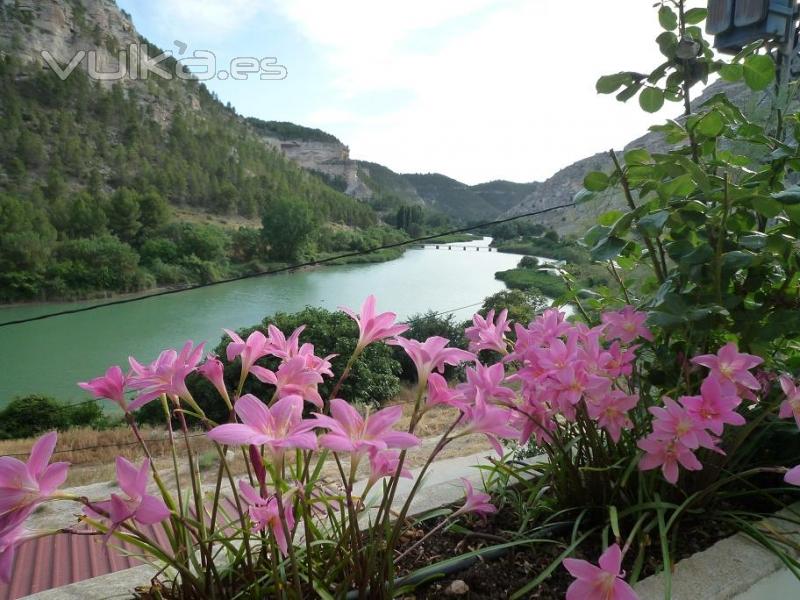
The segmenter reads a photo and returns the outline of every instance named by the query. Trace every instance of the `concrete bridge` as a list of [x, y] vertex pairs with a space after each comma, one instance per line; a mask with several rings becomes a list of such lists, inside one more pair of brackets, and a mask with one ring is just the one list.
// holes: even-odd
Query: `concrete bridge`
[[472, 251], [493, 252], [497, 252], [497, 249], [489, 246], [469, 246], [456, 243], [451, 244], [429, 244], [417, 246], [419, 248], [430, 250], [461, 251]]

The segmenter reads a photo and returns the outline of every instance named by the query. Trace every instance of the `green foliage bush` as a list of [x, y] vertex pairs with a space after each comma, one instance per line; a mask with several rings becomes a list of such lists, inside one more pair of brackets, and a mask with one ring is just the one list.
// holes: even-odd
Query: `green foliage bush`
[[100, 406], [97, 402], [90, 401], [76, 405], [60, 402], [48, 396], [36, 395], [14, 398], [4, 409], [0, 410], [0, 439], [12, 439], [32, 437], [50, 430], [64, 430], [74, 427], [102, 427], [108, 422]]
[[[308, 325], [300, 339], [301, 343], [313, 343], [316, 355], [322, 357], [332, 354], [336, 355], [331, 361], [335, 372], [340, 373], [356, 346], [358, 338], [358, 328], [351, 318], [341, 312], [335, 312], [320, 308], [308, 307], [297, 313], [277, 313], [264, 319], [260, 325], [237, 331], [245, 340], [248, 335], [257, 329], [267, 335], [267, 327], [271, 324], [276, 326], [288, 336], [300, 325]], [[340, 394], [351, 402], [378, 407], [399, 394], [401, 366], [396, 357], [394, 348], [384, 344], [372, 344], [362, 354], [353, 366], [350, 375], [341, 388]], [[211, 384], [196, 374], [189, 377], [188, 386], [194, 398], [209, 417], [219, 422], [227, 422], [228, 410]], [[239, 382], [240, 364], [238, 357], [232, 364], [227, 360], [226, 348], [230, 340], [225, 336], [214, 350], [225, 366], [225, 380], [231, 389], [235, 389]], [[157, 423], [163, 421], [163, 412], [159, 403], [151, 403], [137, 413], [142, 422]], [[244, 388], [242, 394], [251, 393], [267, 398], [271, 396], [273, 388], [250, 376]], [[319, 388], [321, 396], [326, 399], [332, 391], [335, 381], [326, 380]], [[256, 363], [270, 369], [276, 369], [279, 363], [278, 359], [267, 357]]]
[[505, 271], [498, 272], [494, 275], [498, 280], [503, 281], [509, 288], [513, 289], [529, 291], [531, 290], [538, 291], [551, 298], [558, 298], [564, 295], [567, 291], [566, 283], [557, 275], [545, 270], [539, 271], [526, 268], [515, 268]]

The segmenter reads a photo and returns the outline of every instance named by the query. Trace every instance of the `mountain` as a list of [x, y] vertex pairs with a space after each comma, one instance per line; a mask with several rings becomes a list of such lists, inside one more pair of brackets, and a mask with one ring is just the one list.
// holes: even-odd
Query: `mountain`
[[[576, 193], [582, 189], [584, 176], [591, 171], [609, 171], [613, 168], [609, 153], [599, 153], [578, 161], [562, 169], [545, 181], [539, 184], [523, 199], [505, 212], [503, 216], [513, 216], [571, 203]], [[611, 190], [599, 195], [591, 202], [533, 217], [537, 222], [556, 231], [561, 235], [572, 236], [580, 235], [594, 225], [598, 216], [612, 209], [625, 209], [625, 201], [618, 190]], [[708, 86], [692, 103], [695, 109], [717, 94], [724, 94], [735, 104], [749, 114], [754, 114], [759, 108], [758, 104], [763, 95], [754, 94], [742, 83], [731, 83], [720, 80]], [[654, 154], [668, 149], [661, 133], [651, 131], [627, 144], [619, 153], [635, 148], [644, 148]], [[638, 110], [633, 104], [630, 110]]]

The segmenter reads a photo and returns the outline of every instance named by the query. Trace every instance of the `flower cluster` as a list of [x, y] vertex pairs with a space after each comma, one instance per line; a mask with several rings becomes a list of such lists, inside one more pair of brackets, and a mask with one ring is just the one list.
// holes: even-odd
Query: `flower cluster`
[[649, 409], [653, 416], [652, 432], [637, 445], [646, 453], [639, 465], [642, 471], [661, 467], [664, 478], [674, 485], [678, 481], [680, 466], [689, 471], [697, 471], [703, 468], [695, 453], [700, 447], [723, 454], [718, 442], [725, 425], [739, 426], [745, 424], [745, 418], [736, 410], [742, 402], [742, 395], [755, 400], [751, 390], [759, 390], [760, 384], [749, 370], [762, 363], [762, 358], [739, 352], [735, 343], [728, 343], [715, 355], [705, 355], [694, 357], [691, 362], [708, 368], [710, 372], [700, 387], [700, 395], [680, 397], [678, 401], [665, 397], [663, 407], [654, 406]]
[[[147, 459], [136, 465], [120, 456], [116, 462], [119, 491], [97, 501], [57, 492], [67, 475], [66, 463], [48, 464], [56, 443], [56, 433], [46, 434], [36, 443], [26, 464], [12, 457], [0, 457], [0, 579], [9, 580], [16, 547], [39, 533], [27, 531], [24, 523], [38, 505], [53, 498], [71, 499], [84, 505], [80, 526], [111, 536], [136, 537], [139, 547], [168, 562], [187, 579], [195, 576], [180, 561], [197, 552], [213, 577], [213, 557], [230, 529], [246, 549], [247, 562], [266, 558], [265, 571], [272, 574], [276, 552], [297, 568], [295, 553], [330, 547], [356, 564], [363, 552], [385, 553], [390, 562], [410, 503], [436, 456], [451, 442], [465, 435], [483, 434], [502, 457], [506, 440], [526, 445], [531, 439], [554, 460], [574, 453], [569, 444], [596, 444], [606, 454], [627, 452], [643, 471], [660, 467], [665, 479], [675, 485], [681, 470], [702, 470], [698, 450], [721, 453], [724, 428], [746, 424], [740, 406], [764, 392], [762, 383], [751, 371], [763, 361], [758, 357], [740, 352], [734, 343], [686, 362], [687, 380], [675, 387], [700, 393], [671, 398], [641, 387], [637, 357], [641, 342], [654, 339], [643, 314], [630, 306], [602, 314], [597, 326], [569, 322], [564, 312], [551, 308], [526, 325], [514, 324], [513, 333], [505, 311], [476, 315], [466, 333], [470, 350], [451, 347], [447, 339], [435, 336], [423, 341], [400, 337], [406, 330], [393, 313], [377, 313], [373, 296], [357, 312], [345, 310], [358, 324], [359, 340], [330, 397], [324, 398], [319, 386], [334, 377], [333, 356], [317, 356], [314, 346], [300, 341], [304, 326], [287, 335], [274, 326], [242, 336], [228, 329], [227, 359], [240, 365], [238, 386], [227, 387], [222, 362], [189, 340], [180, 350], [164, 350], [153, 363], [143, 364], [131, 357], [129, 373], [114, 365], [103, 376], [78, 384], [95, 397], [108, 399], [123, 409]], [[381, 341], [402, 347], [417, 369], [417, 395], [408, 415], [400, 405], [362, 412], [336, 394], [365, 347]], [[178, 415], [186, 442], [191, 495], [180, 491], [180, 480], [186, 476], [175, 458], [175, 495], [164, 482], [136, 426], [135, 410], [159, 398]], [[600, 567], [569, 558], [563, 563], [575, 578], [567, 597], [636, 598], [620, 571], [624, 551], [614, 544], [600, 558]], [[203, 424], [222, 461], [211, 505], [191, 455], [185, 413], [188, 407]], [[451, 409], [453, 421], [429, 453], [423, 467], [415, 474], [409, 470], [405, 452], [420, 445], [417, 427], [426, 412], [443, 407]], [[185, 381], [195, 371], [209, 380], [232, 412], [229, 423], [211, 423], [193, 399]], [[465, 502], [437, 527], [469, 512], [485, 517], [496, 512], [489, 496], [464, 479]], [[350, 547], [361, 539], [362, 511], [370, 510], [366, 495], [374, 488], [380, 490], [373, 528], [382, 541], [367, 550]], [[794, 418], [800, 427], [800, 390], [788, 375], [779, 377], [785, 398], [779, 409], [780, 418]], [[160, 524], [175, 547], [166, 550], [143, 536], [138, 526]], [[248, 476], [237, 481], [227, 461], [230, 447], [242, 449]], [[332, 455], [342, 480], [333, 485], [321, 478], [319, 463]], [[387, 573], [367, 570], [352, 585], [364, 590], [385, 581]], [[399, 511], [393, 504], [399, 478], [414, 479], [410, 494]], [[242, 392], [250, 376], [272, 387], [263, 398]], [[453, 385], [443, 376], [447, 366], [464, 365], [463, 380]], [[335, 543], [311, 544], [321, 530], [339, 538]], [[800, 485], [800, 466], [785, 473], [786, 483]], [[367, 471], [358, 495], [355, 491], [360, 466]], [[267, 356], [278, 364], [273, 371], [258, 363]], [[188, 583], [204, 591], [210, 583], [199, 579]], [[698, 388], [688, 381], [699, 373], [705, 376]], [[169, 420], [171, 449], [177, 451]], [[229, 514], [233, 503], [239, 514]]]

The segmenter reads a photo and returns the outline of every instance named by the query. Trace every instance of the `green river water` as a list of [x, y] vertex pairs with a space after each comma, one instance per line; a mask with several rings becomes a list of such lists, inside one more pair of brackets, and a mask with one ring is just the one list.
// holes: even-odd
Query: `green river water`
[[[119, 364], [127, 369], [127, 356], [132, 355], [141, 361], [150, 361], [164, 348], [180, 346], [185, 340], [207, 341], [209, 350], [219, 343], [223, 327], [235, 329], [256, 324], [269, 314], [279, 311], [297, 311], [308, 305], [334, 309], [342, 305], [358, 308], [368, 294], [375, 293], [380, 311], [392, 310], [402, 318], [427, 310], [446, 311], [480, 302], [486, 297], [504, 288], [494, 277], [495, 272], [515, 267], [521, 256], [474, 249], [475, 245], [488, 245], [489, 238], [459, 245], [451, 250], [429, 248], [408, 250], [400, 259], [378, 264], [326, 267], [301, 272], [264, 277], [14, 326], [0, 328], [0, 407], [16, 396], [34, 393], [51, 395], [64, 400], [78, 401], [87, 398], [75, 383], [101, 374], [108, 365]], [[59, 304], [0, 309], [0, 322], [25, 318], [74, 306]], [[468, 318], [476, 308], [472, 307], [455, 312], [458, 318]]]

